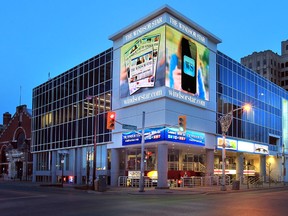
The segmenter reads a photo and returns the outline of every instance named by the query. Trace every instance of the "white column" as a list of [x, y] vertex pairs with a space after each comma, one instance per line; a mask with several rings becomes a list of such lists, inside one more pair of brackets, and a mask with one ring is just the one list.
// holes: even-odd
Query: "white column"
[[167, 178], [168, 172], [168, 145], [166, 144], [158, 144], [158, 177], [157, 188], [159, 189], [163, 189], [168, 188]]
[[206, 149], [206, 165], [205, 163], [206, 169], [205, 176], [213, 176], [214, 172], [214, 149]]
[[260, 155], [260, 177], [264, 177], [264, 182], [266, 182], [266, 155]]
[[236, 180], [239, 180], [243, 178], [244, 166], [244, 157], [243, 153], [241, 153], [237, 152], [236, 155]]
[[77, 148], [76, 151], [76, 159], [75, 163], [77, 164], [75, 164], [76, 170], [76, 183], [77, 185], [81, 185], [82, 183], [82, 169], [83, 163], [82, 165], [83, 161], [82, 148]]
[[51, 182], [52, 184], [56, 184], [57, 183], [56, 170], [57, 153], [57, 151], [52, 151], [51, 154], [52, 152], [52, 156], [51, 171]]
[[111, 149], [111, 186], [117, 186], [118, 184], [118, 179], [120, 171], [120, 149]]

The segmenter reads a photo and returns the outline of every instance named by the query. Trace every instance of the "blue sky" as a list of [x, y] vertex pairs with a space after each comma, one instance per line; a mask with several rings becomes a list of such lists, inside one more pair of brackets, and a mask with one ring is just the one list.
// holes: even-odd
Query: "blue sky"
[[119, 1], [115, 0], [106, 1], [90, 0], [11, 0], [7, 1], [1, 0], [0, 5], [0, 91], [0, 125], [3, 121], [3, 113], [9, 112], [13, 115], [20, 103], [32, 108], [32, 89], [48, 80], [48, 73], [52, 78], [105, 50], [112, 47], [112, 42], [108, 40], [111, 35], [151, 13], [166, 4], [195, 22], [221, 39], [222, 43], [218, 46], [219, 50], [237, 61], [242, 57], [250, 54], [254, 51], [270, 50], [281, 54], [281, 41], [288, 39], [287, 16], [288, 0], [247, 0], [237, 1], [221, 0], [217, 1], [213, 0], [199, 1], [192, 0], [148, 1], [144, 2], [140, 1], [124, 0]]

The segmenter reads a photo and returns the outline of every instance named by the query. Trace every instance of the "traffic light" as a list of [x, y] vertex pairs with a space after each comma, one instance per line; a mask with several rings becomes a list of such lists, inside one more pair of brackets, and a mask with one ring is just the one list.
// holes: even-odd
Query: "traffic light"
[[107, 123], [106, 128], [111, 130], [115, 129], [116, 117], [116, 116], [115, 112], [111, 111], [108, 111], [107, 114]]
[[186, 116], [184, 115], [180, 115], [182, 116], [178, 116], [178, 126], [180, 131], [182, 132], [186, 131]]

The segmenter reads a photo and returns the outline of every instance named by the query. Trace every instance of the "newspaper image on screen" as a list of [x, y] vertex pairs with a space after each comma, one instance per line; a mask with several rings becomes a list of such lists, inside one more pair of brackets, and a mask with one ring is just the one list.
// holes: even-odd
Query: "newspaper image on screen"
[[160, 34], [156, 34], [158, 35], [151, 35], [145, 36], [142, 40], [142, 44], [146, 44], [151, 46], [152, 44], [153, 48], [153, 55], [154, 69], [154, 73], [156, 72], [157, 62], [158, 53], [159, 49], [160, 38]]
[[135, 41], [129, 48], [125, 53], [124, 59], [125, 61], [125, 65], [126, 69], [130, 96], [142, 87], [154, 87], [155, 81], [155, 76], [157, 64], [157, 60], [159, 48], [160, 38], [160, 34], [155, 35], [147, 35], [142, 38]]
[[130, 95], [131, 95], [136, 92], [140, 88], [136, 87], [135, 83], [133, 84], [132, 85], [129, 81], [131, 77], [130, 73], [131, 69], [130, 70], [131, 64], [131, 58], [135, 52], [139, 49], [141, 43], [141, 39], [138, 39], [125, 53], [124, 59], [125, 61], [125, 65], [127, 73], [127, 77], [129, 86], [129, 91]]
[[130, 87], [135, 87], [139, 88], [144, 87], [150, 87], [154, 86], [154, 82], [153, 78], [154, 74], [153, 69], [153, 51], [151, 47], [150, 49], [146, 49], [141, 52], [137, 54], [135, 54], [131, 60], [130, 69], [130, 78], [127, 82], [132, 86]]

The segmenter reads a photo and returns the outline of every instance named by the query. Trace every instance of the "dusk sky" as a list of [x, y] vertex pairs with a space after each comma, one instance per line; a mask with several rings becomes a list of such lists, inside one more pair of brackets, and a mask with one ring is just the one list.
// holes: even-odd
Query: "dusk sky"
[[240, 58], [250, 54], [255, 51], [271, 50], [281, 55], [281, 41], [288, 40], [288, 28], [287, 19], [288, 0], [247, 0], [237, 1], [221, 0], [217, 1], [213, 0], [200, 1], [190, 0], [166, 0], [148, 1], [112, 0], [108, 1], [88, 0], [7, 0], [0, 0], [0, 67], [1, 81], [0, 88], [1, 92], [0, 97], [0, 124], [3, 123], [3, 113], [9, 112], [13, 115], [18, 105], [25, 104], [32, 110], [32, 89], [47, 81], [49, 74], [53, 78], [75, 66], [109, 48], [114, 44], [107, 38], [120, 30], [150, 14], [166, 4], [198, 24], [222, 40], [222, 44], [217, 45], [219, 50], [240, 63]]

